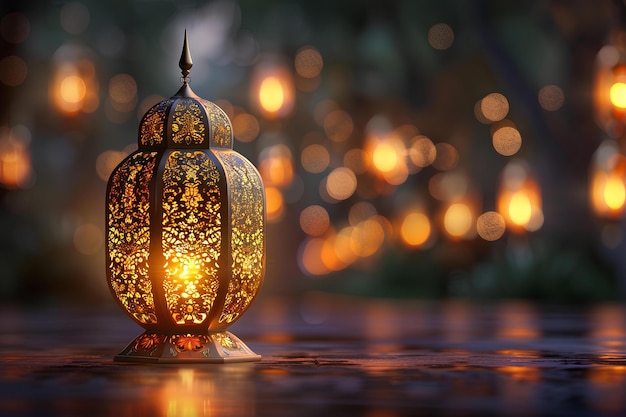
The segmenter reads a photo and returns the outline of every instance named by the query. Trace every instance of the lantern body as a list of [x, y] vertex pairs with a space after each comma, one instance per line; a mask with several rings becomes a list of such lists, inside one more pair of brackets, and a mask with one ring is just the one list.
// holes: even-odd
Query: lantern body
[[216, 362], [257, 360], [261, 358], [226, 329], [246, 311], [262, 286], [265, 266], [265, 204], [262, 180], [254, 166], [245, 158], [232, 149], [233, 138], [230, 120], [218, 106], [196, 96], [186, 82], [174, 96], [155, 105], [144, 115], [139, 128], [139, 148], [115, 168], [108, 182], [106, 211], [107, 277], [111, 292], [125, 312], [147, 331], [129, 344], [115, 360], [176, 362], [182, 360]]

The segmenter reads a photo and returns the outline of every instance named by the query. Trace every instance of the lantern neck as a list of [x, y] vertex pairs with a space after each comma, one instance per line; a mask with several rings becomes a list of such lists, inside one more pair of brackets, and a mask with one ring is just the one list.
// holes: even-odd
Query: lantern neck
[[189, 85], [188, 82], [185, 81], [179, 90], [174, 94], [173, 98], [176, 97], [184, 97], [198, 99], [201, 98], [195, 94]]

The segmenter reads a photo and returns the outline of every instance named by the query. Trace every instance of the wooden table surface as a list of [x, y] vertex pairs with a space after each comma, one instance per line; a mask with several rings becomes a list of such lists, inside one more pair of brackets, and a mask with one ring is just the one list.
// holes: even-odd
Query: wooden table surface
[[116, 308], [27, 309], [23, 307], [0, 308], [0, 416], [364, 416], [368, 417], [429, 416], [626, 416], [626, 310], [620, 303], [579, 307], [544, 307], [524, 302], [504, 302], [488, 305], [459, 301], [433, 302], [363, 300], [313, 293], [292, 304], [279, 299], [260, 299], [231, 330], [264, 358], [258, 363], [215, 365], [150, 365], [113, 362], [112, 357], [142, 330]]

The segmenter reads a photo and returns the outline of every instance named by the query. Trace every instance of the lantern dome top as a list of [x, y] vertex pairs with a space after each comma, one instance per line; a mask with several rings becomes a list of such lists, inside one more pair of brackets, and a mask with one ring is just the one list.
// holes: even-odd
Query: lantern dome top
[[171, 97], [161, 101], [150, 108], [143, 117], [140, 123], [138, 140], [139, 148], [144, 150], [170, 148], [232, 148], [233, 136], [231, 123], [225, 112], [213, 102], [201, 98], [195, 94], [189, 85], [189, 73], [193, 64], [188, 44], [187, 33], [186, 30], [179, 66], [182, 73], [182, 87]]

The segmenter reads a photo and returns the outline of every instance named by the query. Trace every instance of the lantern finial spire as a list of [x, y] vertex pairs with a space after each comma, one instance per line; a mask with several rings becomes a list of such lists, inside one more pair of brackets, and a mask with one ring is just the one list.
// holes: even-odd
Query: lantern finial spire
[[183, 48], [181, 56], [179, 63], [179, 67], [181, 68], [183, 79], [183, 83], [187, 84], [188, 79], [189, 71], [193, 65], [191, 55], [189, 50], [188, 43], [187, 30], [185, 29]]

